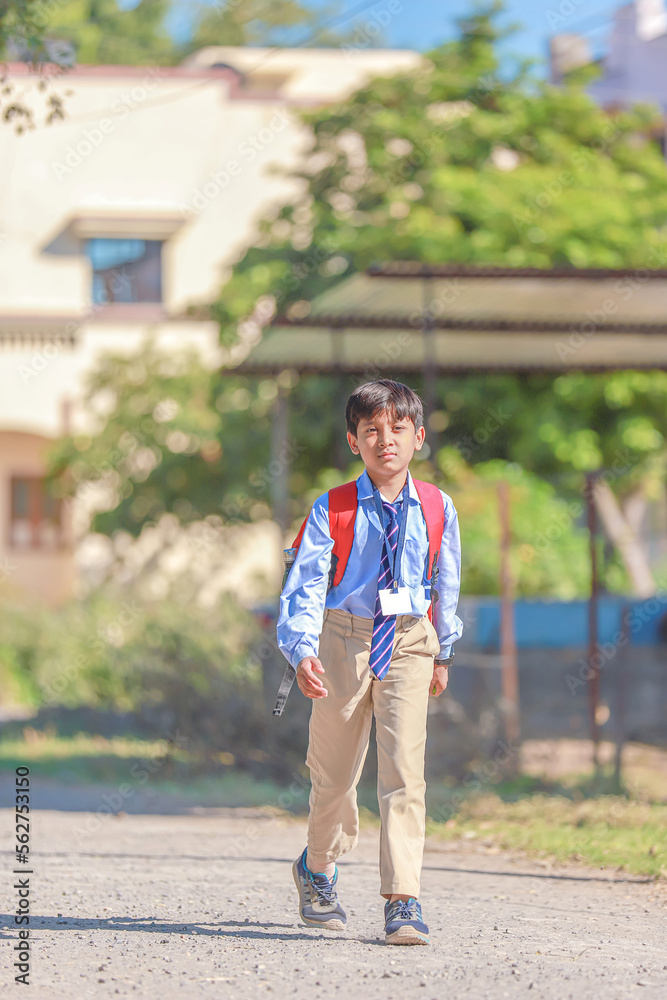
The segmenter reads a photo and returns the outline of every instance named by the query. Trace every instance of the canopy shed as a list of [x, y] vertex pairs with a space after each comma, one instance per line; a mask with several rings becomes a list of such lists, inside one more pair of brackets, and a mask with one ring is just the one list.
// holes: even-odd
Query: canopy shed
[[[280, 464], [280, 450], [287, 436], [290, 373], [328, 375], [339, 380], [341, 401], [360, 382], [386, 376], [406, 380], [419, 375], [427, 413], [435, 409], [437, 379], [443, 376], [464, 376], [471, 372], [557, 374], [574, 371], [602, 372], [620, 369], [667, 369], [667, 269], [643, 267], [634, 269], [516, 268], [452, 264], [430, 265], [412, 262], [393, 262], [378, 265], [339, 281], [310, 302], [300, 301], [278, 313], [262, 332], [257, 324], [246, 324], [239, 343], [230, 349], [224, 367], [225, 373], [277, 378], [279, 389], [274, 411], [272, 461], [283, 471], [272, 479], [274, 517], [283, 524], [287, 505], [287, 468]], [[343, 437], [334, 443], [333, 463], [342, 467], [347, 451]], [[437, 449], [439, 433], [429, 430], [430, 445]]]
[[631, 368], [667, 369], [667, 270], [645, 268], [616, 270], [560, 268], [552, 269], [427, 265], [406, 262], [380, 265], [341, 281], [309, 303], [300, 303], [276, 317], [234, 371], [269, 375], [293, 367], [301, 373], [364, 373], [396, 369], [436, 374], [464, 374], [470, 371], [560, 372], [566, 370], [600, 371]]

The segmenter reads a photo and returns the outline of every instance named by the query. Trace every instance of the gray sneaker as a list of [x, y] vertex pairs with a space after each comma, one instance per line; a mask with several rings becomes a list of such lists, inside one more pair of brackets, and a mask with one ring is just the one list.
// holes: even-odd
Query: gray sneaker
[[342, 930], [346, 923], [346, 915], [338, 901], [335, 887], [338, 876], [337, 866], [331, 881], [322, 873], [313, 873], [307, 868], [306, 861], [307, 847], [292, 866], [293, 877], [299, 894], [299, 911], [302, 922], [308, 926], [332, 930]]
[[412, 897], [408, 901], [397, 900], [392, 903], [387, 901], [384, 908], [385, 918], [385, 943], [392, 945], [427, 945], [429, 941], [429, 929], [423, 920], [421, 907], [416, 898]]

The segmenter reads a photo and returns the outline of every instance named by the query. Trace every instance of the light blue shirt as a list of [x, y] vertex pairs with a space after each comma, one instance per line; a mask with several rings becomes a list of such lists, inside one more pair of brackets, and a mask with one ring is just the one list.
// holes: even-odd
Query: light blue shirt
[[[357, 479], [357, 509], [354, 541], [342, 580], [327, 593], [333, 539], [329, 533], [328, 492], [315, 499], [298, 550], [280, 599], [280, 609], [276, 628], [279, 647], [294, 669], [305, 656], [317, 656], [325, 609], [341, 609], [362, 618], [374, 619], [384, 535], [373, 496], [373, 485], [366, 470]], [[460, 587], [460, 538], [457, 512], [450, 497], [440, 490], [444, 501], [445, 523], [438, 561], [439, 573], [437, 588], [440, 598], [434, 603], [433, 622], [440, 640], [440, 659], [449, 656], [454, 641], [461, 637], [464, 624], [456, 614]], [[427, 531], [417, 490], [408, 469], [408, 490], [406, 531], [399, 576], [401, 586], [408, 587], [411, 603], [411, 614], [421, 617], [428, 611], [430, 596], [425, 580], [428, 545]], [[389, 519], [387, 511], [383, 508], [386, 528]]]

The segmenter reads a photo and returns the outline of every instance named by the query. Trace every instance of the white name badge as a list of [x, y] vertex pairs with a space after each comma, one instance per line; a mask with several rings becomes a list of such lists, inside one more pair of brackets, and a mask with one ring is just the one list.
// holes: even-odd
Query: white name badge
[[379, 590], [381, 609], [382, 615], [393, 615], [408, 614], [412, 613], [412, 605], [409, 588], [405, 587], [399, 587], [396, 592], [391, 589], [383, 589]]

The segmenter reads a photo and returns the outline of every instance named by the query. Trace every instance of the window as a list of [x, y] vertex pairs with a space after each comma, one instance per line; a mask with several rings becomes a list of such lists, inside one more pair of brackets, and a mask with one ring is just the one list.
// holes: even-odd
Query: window
[[162, 301], [161, 275], [161, 256], [162, 242], [157, 240], [102, 238], [91, 238], [86, 241], [86, 252], [92, 264], [93, 272], [92, 299], [94, 304], [100, 305], [110, 303], [158, 303]]
[[61, 500], [53, 495], [51, 482], [42, 478], [12, 478], [11, 483], [11, 512], [9, 545], [15, 549], [54, 549], [62, 546], [64, 542], [61, 515]]

